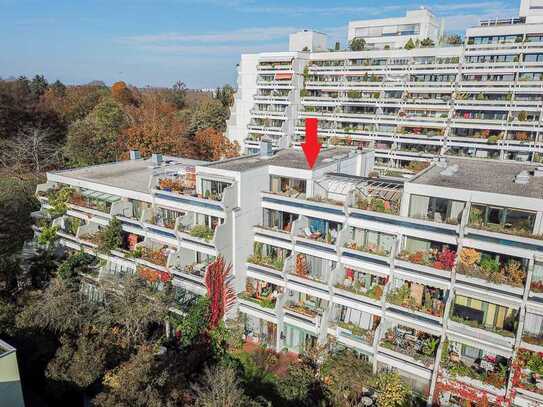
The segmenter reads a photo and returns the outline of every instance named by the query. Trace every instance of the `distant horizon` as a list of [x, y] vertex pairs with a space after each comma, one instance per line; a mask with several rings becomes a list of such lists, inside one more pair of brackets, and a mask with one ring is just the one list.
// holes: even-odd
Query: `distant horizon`
[[496, 17], [509, 17], [518, 15], [518, 1], [487, 1], [476, 3], [463, 0], [439, 2], [435, 0], [419, 3], [400, 1], [389, 2], [379, 7], [368, 1], [346, 0], [332, 4], [322, 0], [270, 1], [264, 5], [254, 0], [118, 0], [113, 3], [103, 0], [93, 0], [88, 4], [81, 4], [68, 0], [53, 0], [45, 7], [37, 0], [0, 0], [0, 35], [7, 40], [0, 47], [0, 78], [43, 75], [51, 82], [58, 80], [71, 85], [82, 85], [97, 79], [109, 85], [120, 80], [140, 88], [147, 87], [167, 88], [181, 80], [191, 89], [213, 88], [236, 83], [236, 66], [242, 53], [288, 51], [288, 34], [303, 29], [311, 29], [327, 33], [330, 48], [337, 41], [346, 47], [347, 27], [348, 21], [403, 16], [406, 11], [425, 6], [445, 21], [446, 32], [461, 33], [481, 19]]

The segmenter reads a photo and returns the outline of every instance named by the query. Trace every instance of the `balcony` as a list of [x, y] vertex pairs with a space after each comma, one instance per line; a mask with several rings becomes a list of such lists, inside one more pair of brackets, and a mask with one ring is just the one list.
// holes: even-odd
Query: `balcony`
[[253, 264], [266, 267], [274, 270], [282, 273], [285, 263], [285, 259], [290, 256], [290, 251], [281, 248], [258, 242], [254, 243], [253, 255], [249, 256], [246, 262]]
[[421, 284], [408, 281], [396, 280], [392, 284], [391, 290], [387, 296], [387, 302], [413, 311], [419, 312], [433, 318], [442, 318], [445, 308], [445, 293], [442, 289], [426, 286]]
[[400, 325], [396, 325], [387, 329], [379, 343], [380, 347], [385, 349], [379, 349], [385, 353], [391, 353], [391, 355], [429, 369], [433, 369], [439, 343], [439, 337], [408, 327]]
[[395, 215], [399, 215], [401, 192], [401, 186], [400, 184], [377, 180], [369, 180], [367, 186], [364, 188], [358, 188], [353, 192], [353, 196], [350, 207], [362, 210]]
[[80, 190], [73, 190], [68, 199], [68, 203], [76, 207], [89, 209], [106, 214], [110, 214], [113, 204], [121, 200], [122, 198], [108, 194], [96, 191], [82, 189]]
[[304, 216], [302, 216], [297, 219], [293, 225], [293, 233], [299, 238], [322, 243], [326, 245], [330, 249], [336, 250], [331, 246], [335, 245], [338, 235], [338, 233], [341, 229], [341, 225], [338, 223], [317, 218], [311, 218]]
[[518, 349], [514, 365], [515, 372], [513, 385], [518, 388], [538, 395], [543, 396], [543, 354], [524, 349]]
[[[524, 287], [526, 279], [526, 268], [522, 259], [518, 259], [508, 256], [482, 252], [476, 250], [465, 246], [460, 253], [459, 258], [459, 263], [457, 267], [457, 272], [465, 276], [486, 281], [498, 285], [505, 285], [520, 288]], [[522, 293], [521, 289], [516, 293]], [[507, 287], [503, 289], [507, 292]]]
[[[360, 244], [352, 240], [345, 243], [344, 248], [354, 251], [356, 251], [380, 257], [388, 258], [390, 254], [390, 248], [386, 248], [377, 244], [371, 243]], [[382, 259], [385, 260], [387, 259]]]
[[344, 277], [338, 276], [334, 286], [336, 288], [335, 292], [344, 295], [348, 292], [357, 296], [362, 296], [377, 302], [381, 300], [383, 294], [386, 281], [385, 277], [378, 276], [348, 267], [344, 268]]
[[245, 291], [239, 294], [239, 298], [256, 305], [265, 311], [271, 311], [275, 310], [278, 299], [283, 294], [283, 289], [273, 284], [254, 279], [248, 278], [246, 282]]
[[476, 229], [485, 230], [490, 232], [507, 234], [535, 239], [543, 239], [543, 235], [534, 235], [533, 232], [536, 215], [536, 213], [508, 208], [498, 207], [492, 207], [481, 205], [472, 205], [469, 217], [469, 226]]
[[[400, 252], [397, 257], [398, 259], [406, 262], [423, 266], [436, 270], [440, 270], [451, 271], [455, 264], [456, 258], [456, 251], [448, 248], [447, 245], [432, 243], [433, 248], [413, 251], [414, 250], [405, 249]], [[406, 240], [415, 240], [409, 238]]]
[[372, 315], [343, 305], [335, 305], [333, 311], [333, 317], [329, 322], [328, 329], [329, 333], [335, 335], [337, 340], [347, 345], [367, 351], [373, 347], [373, 343], [376, 331], [381, 321], [379, 316]]
[[[454, 300], [449, 321], [449, 328], [456, 330], [465, 330], [465, 327], [474, 328], [474, 336], [481, 336], [482, 339], [497, 343], [505, 343], [512, 344], [514, 340], [518, 316], [518, 310], [457, 294]], [[455, 324], [461, 325], [455, 328]], [[479, 330], [483, 332], [476, 332]]]
[[444, 343], [442, 351], [440, 368], [444, 370], [454, 379], [468, 384], [472, 384], [485, 390], [500, 394], [504, 394], [509, 372], [509, 360], [502, 356], [495, 354], [457, 342], [448, 341]]

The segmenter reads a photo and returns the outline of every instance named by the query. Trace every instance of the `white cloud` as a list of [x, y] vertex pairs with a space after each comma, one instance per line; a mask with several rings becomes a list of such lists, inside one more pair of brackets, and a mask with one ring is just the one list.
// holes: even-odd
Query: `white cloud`
[[502, 5], [494, 8], [486, 8], [484, 14], [476, 14], [472, 13], [448, 15], [444, 17], [446, 31], [463, 33], [468, 28], [480, 25], [478, 21], [500, 17], [509, 17], [518, 15], [518, 10], [509, 6]]
[[117, 42], [128, 44], [147, 44], [173, 42], [202, 42], [206, 43], [213, 42], [217, 43], [244, 42], [257, 42], [274, 40], [286, 37], [291, 33], [300, 29], [293, 27], [264, 27], [262, 28], [247, 28], [224, 32], [194, 34], [172, 33], [168, 33], [144, 35], [128, 36], [118, 38]]

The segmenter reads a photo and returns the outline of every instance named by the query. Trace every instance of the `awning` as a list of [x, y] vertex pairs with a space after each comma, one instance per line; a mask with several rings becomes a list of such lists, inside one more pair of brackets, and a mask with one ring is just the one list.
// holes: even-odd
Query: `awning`
[[288, 80], [292, 79], [293, 75], [292, 73], [275, 73], [274, 79], [277, 80]]

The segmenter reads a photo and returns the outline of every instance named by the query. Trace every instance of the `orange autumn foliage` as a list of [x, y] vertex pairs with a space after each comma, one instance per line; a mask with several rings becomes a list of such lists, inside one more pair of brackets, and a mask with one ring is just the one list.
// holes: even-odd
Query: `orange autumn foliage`
[[185, 136], [186, 132], [186, 121], [180, 117], [175, 107], [166, 101], [157, 93], [146, 93], [141, 96], [141, 103], [137, 106], [125, 106], [128, 117], [128, 127], [118, 138], [119, 150], [125, 151], [124, 158], [128, 158], [128, 150], [137, 149], [145, 157], [157, 152], [165, 154], [192, 158], [198, 156], [193, 142]]
[[111, 94], [114, 99], [121, 104], [126, 105], [137, 104], [137, 100], [132, 90], [127, 86], [125, 82], [119, 81], [112, 85], [111, 90]]
[[239, 156], [239, 146], [237, 142], [232, 142], [220, 132], [212, 128], [206, 128], [198, 131], [195, 136], [195, 142], [198, 147], [200, 155], [210, 160], [214, 161], [226, 158], [230, 158]]

